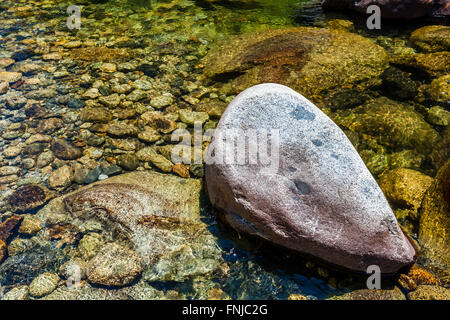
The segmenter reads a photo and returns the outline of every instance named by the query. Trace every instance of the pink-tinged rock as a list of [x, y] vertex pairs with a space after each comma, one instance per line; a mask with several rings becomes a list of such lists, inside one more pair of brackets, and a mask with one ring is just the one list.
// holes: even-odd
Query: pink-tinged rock
[[[304, 97], [287, 87], [275, 84], [264, 84], [247, 89], [234, 99], [224, 113], [213, 136], [206, 160], [206, 179], [208, 194], [213, 205], [222, 213], [225, 220], [238, 231], [262, 238], [278, 245], [320, 258], [326, 262], [356, 271], [366, 271], [369, 265], [378, 265], [382, 273], [391, 274], [414, 262], [416, 251], [401, 230], [381, 190], [345, 134], [321, 111]], [[247, 156], [244, 164], [218, 164], [219, 154], [238, 155], [238, 147], [231, 152], [234, 141], [230, 137], [241, 137], [251, 129], [264, 130], [278, 129], [279, 135], [279, 164], [270, 154], [271, 161], [250, 165]], [[276, 140], [269, 138], [271, 148], [277, 145]], [[260, 148], [257, 153], [260, 158], [262, 153]]]

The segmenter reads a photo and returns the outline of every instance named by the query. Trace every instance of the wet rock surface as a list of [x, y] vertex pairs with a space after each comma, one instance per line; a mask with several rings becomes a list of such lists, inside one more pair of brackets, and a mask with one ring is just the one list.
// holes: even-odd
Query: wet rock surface
[[[224, 140], [220, 134], [231, 134], [234, 139], [242, 130], [275, 128], [279, 130], [280, 157], [279, 166], [272, 172], [264, 173], [268, 168], [262, 165], [214, 163], [212, 154], [206, 161], [206, 180], [209, 196], [213, 205], [223, 212], [227, 221], [237, 230], [254, 235], [289, 248], [318, 257], [326, 261], [349, 269], [362, 271], [372, 264], [379, 265], [383, 273], [392, 273], [413, 262], [415, 251], [400, 229], [392, 212], [376, 182], [343, 132], [315, 106], [296, 92], [286, 87], [272, 84], [265, 84], [248, 89], [239, 95], [226, 110], [215, 132], [215, 139], [209, 148], [216, 154], [224, 154], [228, 144], [235, 144], [233, 139]], [[237, 154], [235, 149], [228, 149]]]
[[253, 34], [247, 34], [228, 41], [223, 45], [213, 49], [204, 60], [205, 68], [205, 75], [210, 78], [223, 80], [232, 79], [227, 89], [233, 93], [238, 93], [254, 85], [267, 82], [279, 83], [289, 86], [308, 97], [326, 90], [345, 85], [347, 87], [357, 83], [361, 86], [369, 87], [380, 82], [379, 77], [387, 65], [387, 57], [385, 51], [380, 47], [355, 34], [316, 28], [293, 28], [289, 29], [274, 30]]
[[322, 0], [322, 6], [327, 9], [353, 10], [361, 13], [365, 13], [370, 5], [375, 5], [380, 6], [382, 17], [390, 19], [413, 19], [430, 15], [439, 17], [444, 16], [448, 16], [449, 14], [445, 1], [409, 0], [404, 0], [400, 1], [396, 0], [377, 0], [373, 1], [359, 0], [355, 1], [347, 0]]
[[419, 236], [419, 242], [423, 247], [424, 252], [422, 256], [424, 263], [437, 273], [441, 275], [447, 283], [449, 280], [449, 269], [450, 257], [448, 244], [450, 233], [450, 205], [449, 201], [450, 197], [450, 161], [447, 161], [439, 170], [434, 181], [424, 197], [420, 213]]

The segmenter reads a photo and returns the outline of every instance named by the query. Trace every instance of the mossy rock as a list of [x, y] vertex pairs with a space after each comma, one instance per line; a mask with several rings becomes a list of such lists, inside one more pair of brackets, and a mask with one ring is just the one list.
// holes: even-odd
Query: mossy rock
[[428, 76], [433, 77], [438, 77], [449, 73], [450, 69], [450, 52], [446, 51], [441, 52], [412, 54], [401, 55], [395, 56], [391, 58], [391, 63], [406, 67], [413, 68], [425, 72]]
[[411, 35], [410, 40], [416, 47], [420, 48], [423, 52], [427, 52], [450, 51], [450, 27], [441, 25], [432, 25], [420, 28], [414, 31]]
[[213, 81], [226, 83], [221, 92], [229, 94], [238, 93], [256, 84], [271, 82], [283, 84], [288, 86], [310, 98], [326, 90], [340, 87], [364, 89], [381, 83], [380, 75], [387, 67], [388, 58], [384, 49], [363, 37], [355, 34], [324, 28], [299, 27], [295, 28], [278, 29], [246, 34], [231, 39], [213, 48], [203, 61], [205, 77]]
[[423, 119], [422, 115], [415, 111], [413, 107], [405, 104], [399, 103], [384, 97], [381, 97], [367, 104], [348, 111], [338, 111], [333, 119], [337, 124], [356, 132], [369, 135], [376, 138], [379, 143], [387, 147], [407, 149], [415, 149], [420, 153], [427, 154], [434, 145], [439, 142], [441, 138], [437, 131]]
[[450, 183], [450, 160], [448, 160], [439, 170], [432, 185], [428, 190], [424, 198], [420, 212], [419, 241], [423, 249], [421, 259], [425, 265], [442, 277], [446, 283], [450, 280]]

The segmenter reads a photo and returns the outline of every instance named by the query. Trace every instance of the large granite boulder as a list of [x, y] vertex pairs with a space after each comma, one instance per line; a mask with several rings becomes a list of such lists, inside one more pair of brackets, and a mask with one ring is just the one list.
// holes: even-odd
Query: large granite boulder
[[254, 85], [270, 82], [286, 85], [306, 96], [312, 98], [322, 92], [337, 88], [354, 88], [358, 90], [381, 84], [380, 76], [388, 65], [387, 55], [383, 48], [375, 44], [368, 39], [356, 34], [323, 28], [301, 27], [269, 30], [237, 36], [215, 46], [203, 60], [205, 77], [211, 81], [226, 84], [220, 89], [225, 93], [238, 93]]
[[[262, 238], [279, 245], [317, 257], [329, 263], [353, 270], [365, 272], [369, 265], [378, 265], [383, 273], [393, 273], [414, 261], [415, 250], [402, 232], [382, 192], [347, 137], [329, 118], [310, 102], [292, 89], [276, 84], [264, 84], [250, 88], [239, 95], [228, 107], [219, 123], [208, 151], [205, 170], [208, 193], [213, 205], [223, 213], [223, 218], [238, 231]], [[232, 161], [220, 161], [220, 155], [237, 158], [243, 154], [237, 151], [256, 150], [250, 146], [232, 149], [236, 138], [244, 139], [254, 130], [267, 130], [278, 129], [279, 141], [279, 152], [276, 151], [277, 141], [277, 131], [272, 131], [269, 146], [273, 149], [269, 161], [263, 157], [264, 148], [257, 149], [258, 161], [241, 161], [236, 164]]]
[[422, 17], [429, 15], [436, 17], [444, 17], [450, 14], [446, 0], [355, 0], [322, 0], [322, 6], [326, 9], [351, 10], [363, 13], [367, 13], [367, 8], [371, 5], [378, 5], [381, 10], [381, 14], [383, 18], [394, 19], [412, 19]]

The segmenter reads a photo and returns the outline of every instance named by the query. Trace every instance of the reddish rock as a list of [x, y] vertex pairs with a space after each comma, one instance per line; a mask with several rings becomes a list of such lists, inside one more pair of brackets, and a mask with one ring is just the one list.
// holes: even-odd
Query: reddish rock
[[[213, 205], [222, 212], [226, 221], [238, 231], [262, 238], [274, 243], [321, 259], [329, 263], [353, 270], [366, 272], [368, 265], [378, 265], [383, 273], [395, 273], [402, 267], [412, 264], [415, 258], [415, 250], [401, 230], [382, 192], [352, 145], [340, 128], [315, 106], [298, 93], [284, 86], [272, 84], [265, 84], [253, 87], [243, 92], [230, 104], [220, 120], [206, 158], [206, 180], [209, 197]], [[266, 164], [249, 164], [248, 157], [245, 164], [221, 164], [217, 161], [220, 154], [234, 155], [228, 148], [236, 142], [219, 136], [225, 132], [234, 138], [241, 137], [244, 129], [279, 129], [279, 165], [272, 167], [279, 170], [270, 170]], [[261, 149], [257, 153], [261, 161]]]

